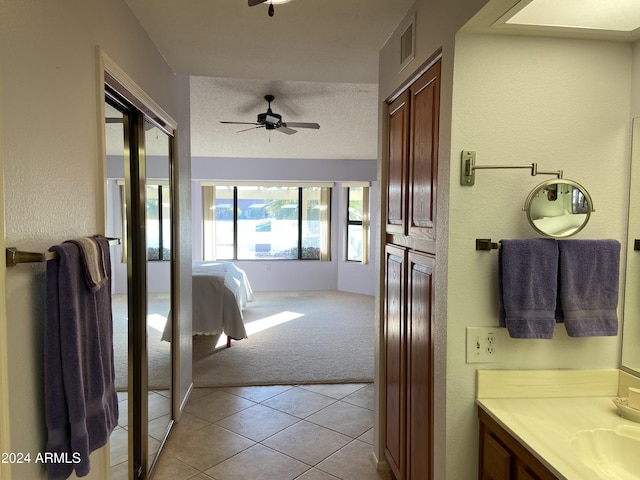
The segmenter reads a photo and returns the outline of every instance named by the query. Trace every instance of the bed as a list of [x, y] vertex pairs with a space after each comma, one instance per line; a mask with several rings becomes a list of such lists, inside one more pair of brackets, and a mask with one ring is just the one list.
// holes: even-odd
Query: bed
[[[193, 335], [219, 335], [224, 333], [227, 337], [227, 347], [232, 339], [239, 340], [247, 337], [243, 319], [243, 308], [250, 302], [254, 300], [253, 292], [248, 279], [244, 271], [231, 262], [213, 261], [199, 261], [192, 264], [192, 325]], [[169, 315], [163, 334], [162, 340], [171, 341], [171, 315]]]

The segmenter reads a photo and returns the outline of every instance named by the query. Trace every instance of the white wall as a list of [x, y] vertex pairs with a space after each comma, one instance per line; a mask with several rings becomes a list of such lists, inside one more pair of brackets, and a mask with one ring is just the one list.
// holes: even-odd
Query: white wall
[[174, 210], [177, 214], [177, 228], [178, 244], [174, 245], [175, 261], [177, 270], [175, 290], [179, 292], [177, 318], [179, 318], [179, 343], [177, 347], [177, 354], [174, 358], [174, 372], [178, 372], [179, 378], [179, 384], [173, 393], [174, 401], [174, 412], [177, 412], [177, 421], [186, 404], [187, 396], [192, 387], [192, 285], [191, 281], [192, 272], [191, 191], [191, 137], [190, 86], [189, 79], [185, 76], [178, 76], [179, 87], [177, 94], [177, 102], [180, 107], [177, 117], [179, 128], [175, 146], [176, 150], [174, 173], [178, 191]]
[[[28, 251], [42, 252], [66, 239], [104, 232], [103, 170], [99, 140], [101, 125], [97, 45], [101, 47], [141, 88], [188, 131], [188, 80], [173, 75], [123, 0], [104, 2], [98, 0], [45, 2], [25, 0], [0, 4], [0, 55], [2, 59], [0, 82], [2, 140], [1, 153], [4, 165], [4, 205], [6, 244]], [[1, 392], [3, 402], [8, 398], [11, 421], [11, 451], [37, 453], [43, 451], [45, 444], [43, 404], [43, 373], [44, 265], [34, 264], [14, 267], [6, 272], [7, 321], [9, 376], [9, 392]], [[13, 466], [13, 479], [44, 479], [43, 465], [33, 463]], [[91, 479], [109, 478], [106, 451], [102, 449], [93, 456]], [[188, 161], [178, 168], [183, 177], [188, 177], [190, 166]], [[181, 156], [189, 157], [188, 141], [179, 147]], [[190, 251], [188, 242], [183, 248], [190, 265]], [[188, 180], [184, 184], [187, 190], [190, 186]]]
[[636, 42], [633, 46], [633, 54], [632, 77], [631, 107], [631, 116], [635, 118], [640, 116], [640, 42]]
[[638, 212], [640, 189], [640, 118], [640, 67], [640, 42], [635, 42], [633, 50], [633, 60], [631, 102], [631, 117], [635, 119], [635, 133], [633, 137], [631, 184], [628, 239], [629, 243], [627, 247], [627, 265], [625, 295], [625, 329], [623, 337], [623, 349], [622, 364], [627, 367], [635, 369], [640, 372], [640, 349], [638, 349], [638, 340], [640, 336], [640, 321], [637, 316], [640, 309], [640, 296], [634, 293], [640, 291], [640, 257], [637, 252], [633, 250], [632, 240], [637, 239], [640, 228], [640, 216]]
[[[200, 181], [205, 180], [282, 181], [327, 181], [336, 182], [332, 195], [331, 227], [332, 231], [332, 261], [326, 262], [289, 261], [235, 261], [237, 265], [245, 271], [255, 291], [293, 290], [340, 290], [373, 295], [375, 290], [375, 256], [376, 236], [372, 234], [371, 262], [365, 265], [344, 261], [344, 198], [341, 181], [372, 181], [371, 200], [372, 216], [377, 217], [376, 160], [320, 160], [298, 159], [232, 159], [196, 157], [192, 159], [192, 175], [194, 179], [192, 187], [192, 204], [193, 260], [201, 260], [202, 244], [202, 199]], [[377, 227], [374, 221], [370, 232], [375, 232]]]
[[497, 252], [475, 252], [475, 238], [525, 238], [538, 236], [528, 224], [522, 206], [529, 192], [550, 176], [531, 177], [527, 170], [477, 170], [475, 187], [466, 187], [459, 184], [460, 152], [464, 149], [477, 150], [476, 164], [538, 163], [540, 170], [564, 170], [564, 177], [580, 182], [590, 193], [596, 209], [588, 226], [574, 238], [613, 238], [625, 243], [630, 121], [631, 45], [614, 42], [459, 34], [456, 45], [452, 136], [449, 233], [449, 278], [447, 346], [447, 457], [447, 478], [474, 478], [475, 465], [454, 461], [477, 451], [475, 397], [475, 373], [477, 368], [537, 369], [552, 368], [618, 368], [620, 356], [620, 337], [569, 338], [562, 324], [557, 326], [552, 340], [517, 340], [506, 337], [501, 346], [503, 363], [481, 365], [465, 364], [465, 326], [498, 325], [497, 296]]

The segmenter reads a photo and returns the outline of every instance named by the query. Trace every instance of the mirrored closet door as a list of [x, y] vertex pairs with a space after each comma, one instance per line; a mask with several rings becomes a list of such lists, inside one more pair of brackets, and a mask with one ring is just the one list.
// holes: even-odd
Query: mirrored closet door
[[156, 123], [108, 84], [105, 88], [105, 135], [107, 155], [106, 173], [107, 203], [107, 235], [122, 238], [121, 244], [112, 257], [114, 340], [116, 379], [120, 402], [120, 422], [111, 440], [112, 471], [126, 472], [127, 479], [148, 479], [172, 424], [172, 323], [170, 319], [174, 295], [172, 248], [173, 243], [171, 158], [173, 137], [163, 126]]
[[147, 271], [147, 345], [148, 409], [148, 450], [150, 457], [154, 459], [150, 465], [150, 470], [157, 459], [162, 442], [168, 433], [172, 421], [171, 408], [171, 383], [172, 375], [171, 330], [172, 322], [168, 321], [171, 313], [172, 283], [173, 274], [172, 265], [172, 192], [170, 180], [171, 174], [171, 137], [163, 130], [146, 119], [144, 124], [145, 140], [145, 165], [146, 219], [145, 223]]

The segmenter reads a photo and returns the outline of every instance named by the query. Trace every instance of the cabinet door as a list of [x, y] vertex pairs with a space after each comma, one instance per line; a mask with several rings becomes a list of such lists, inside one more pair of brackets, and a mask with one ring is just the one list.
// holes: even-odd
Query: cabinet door
[[389, 135], [387, 201], [387, 233], [393, 233], [406, 234], [407, 187], [408, 171], [408, 146], [409, 124], [409, 92], [406, 91], [388, 106], [389, 116]]
[[433, 371], [433, 290], [435, 257], [411, 252], [408, 256], [407, 343], [407, 455], [407, 480], [429, 480], [433, 478]]
[[406, 366], [405, 357], [405, 321], [406, 251], [401, 248], [387, 245], [385, 249], [385, 285], [384, 330], [385, 352], [385, 402], [386, 407], [385, 438], [385, 454], [393, 472], [398, 479], [404, 479], [405, 435], [405, 371]]
[[516, 476], [516, 480], [539, 480], [538, 477], [528, 470], [526, 466], [520, 463], [517, 465]]
[[481, 408], [477, 408], [480, 421], [479, 437], [480, 441], [479, 450], [479, 480], [557, 480], [557, 477], [530, 452], [504, 429]]
[[511, 460], [511, 454], [502, 445], [487, 432], [485, 431], [483, 443], [482, 473], [481, 480], [510, 480]]
[[409, 235], [423, 238], [431, 241], [435, 240], [436, 191], [437, 181], [438, 145], [440, 102], [440, 60], [417, 79], [410, 88], [411, 98], [411, 117], [409, 182], [408, 231]]

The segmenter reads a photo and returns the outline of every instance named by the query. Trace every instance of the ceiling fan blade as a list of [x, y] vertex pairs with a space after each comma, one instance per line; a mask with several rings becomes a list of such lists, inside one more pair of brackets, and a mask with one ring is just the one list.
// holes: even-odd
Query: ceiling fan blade
[[262, 125], [261, 123], [255, 122], [244, 122], [226, 121], [220, 121], [220, 123], [225, 124], [247, 125]]
[[276, 130], [283, 133], [290, 135], [297, 133], [297, 131], [290, 128], [289, 128], [283, 124], [281, 124], [281, 126], [276, 127]]
[[262, 125], [259, 125], [245, 129], [240, 130], [235, 133], [239, 133], [243, 132], [260, 128], [264, 128], [266, 126]]
[[282, 126], [289, 127], [300, 128], [304, 128], [319, 129], [320, 127], [321, 126], [317, 123], [299, 122], [285, 122]]
[[267, 0], [248, 0], [248, 5], [249, 7], [253, 6], [258, 5], [265, 2]]

